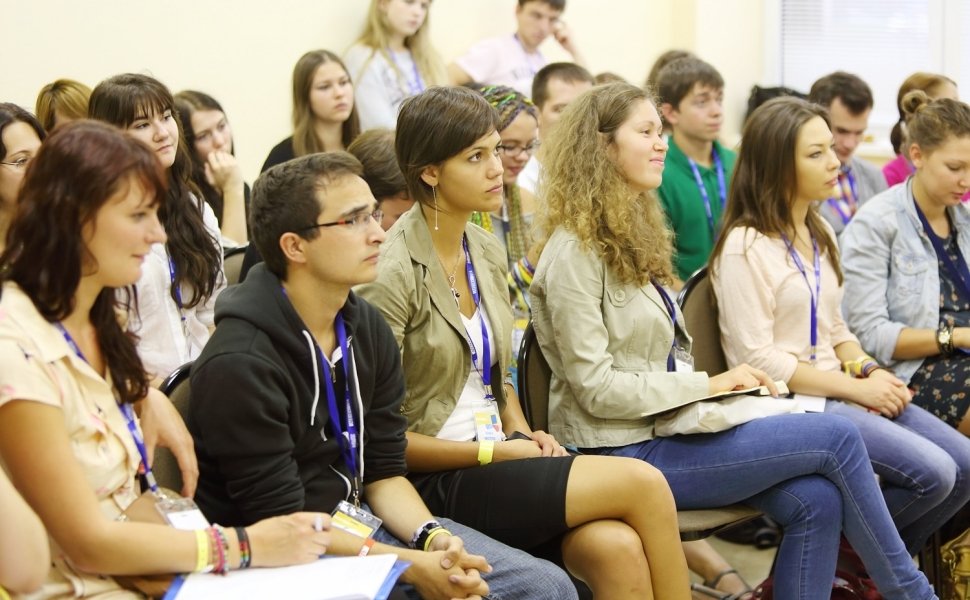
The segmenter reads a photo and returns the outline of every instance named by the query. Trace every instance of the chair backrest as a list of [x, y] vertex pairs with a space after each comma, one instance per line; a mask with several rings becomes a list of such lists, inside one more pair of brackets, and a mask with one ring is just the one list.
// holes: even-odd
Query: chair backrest
[[241, 270], [248, 245], [236, 246], [238, 247], [227, 248], [224, 252], [224, 270], [227, 281], [227, 285], [231, 285], [239, 283]]
[[690, 277], [677, 298], [685, 320], [687, 329], [692, 338], [692, 353], [695, 371], [704, 371], [712, 375], [719, 374], [727, 370], [727, 363], [722, 349], [718, 319], [718, 310], [707, 267], [705, 266]]
[[[190, 393], [189, 376], [192, 363], [191, 361], [180, 366], [167, 377], [160, 386], [160, 390], [168, 397], [184, 420], [187, 416]], [[168, 448], [156, 447], [152, 470], [159, 485], [178, 491], [182, 488], [181, 472], [174, 456]]]
[[520, 348], [517, 366], [518, 392], [524, 414], [531, 428], [535, 430], [548, 430], [548, 406], [551, 375], [551, 369], [541, 351], [532, 322], [530, 322], [524, 334]]

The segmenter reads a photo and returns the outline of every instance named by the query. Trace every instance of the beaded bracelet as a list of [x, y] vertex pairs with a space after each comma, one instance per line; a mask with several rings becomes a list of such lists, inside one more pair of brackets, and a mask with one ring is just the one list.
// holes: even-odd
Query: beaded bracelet
[[247, 531], [242, 527], [233, 527], [237, 535], [241, 559], [239, 568], [240, 570], [250, 568], [252, 559], [251, 549]]
[[209, 528], [210, 533], [216, 552], [217, 559], [213, 567], [212, 571], [220, 575], [226, 575], [229, 571], [227, 558], [228, 552], [228, 541], [221, 527], [217, 525]]

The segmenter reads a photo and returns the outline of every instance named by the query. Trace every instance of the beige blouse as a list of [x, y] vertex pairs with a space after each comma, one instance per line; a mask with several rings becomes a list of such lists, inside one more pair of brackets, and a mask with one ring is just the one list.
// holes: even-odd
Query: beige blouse
[[[799, 255], [806, 272], [808, 283], [789, 255], [785, 242], [781, 239], [768, 237], [750, 228], [735, 228], [726, 233], [723, 251], [717, 263], [712, 281], [717, 300], [722, 344], [729, 368], [744, 363], [763, 370], [775, 380], [789, 381], [799, 362], [810, 363], [811, 299], [816, 283], [812, 257]], [[858, 342], [842, 318], [841, 305], [843, 290], [825, 254], [820, 257], [821, 292], [818, 310], [817, 368], [824, 371], [840, 371], [841, 365], [834, 348], [844, 342]]]
[[[3, 286], [0, 302], [0, 400], [0, 406], [15, 400], [37, 402], [61, 408], [75, 457], [82, 467], [91, 488], [98, 497], [101, 510], [108, 519], [115, 519], [139, 494], [135, 479], [140, 459], [124, 417], [116, 402], [111, 385], [73, 352], [59, 330], [38, 312], [30, 299], [16, 284], [8, 283]], [[122, 590], [112, 579], [80, 572], [71, 565], [55, 542], [51, 539], [52, 566], [42, 590], [28, 598], [126, 598], [139, 596]]]

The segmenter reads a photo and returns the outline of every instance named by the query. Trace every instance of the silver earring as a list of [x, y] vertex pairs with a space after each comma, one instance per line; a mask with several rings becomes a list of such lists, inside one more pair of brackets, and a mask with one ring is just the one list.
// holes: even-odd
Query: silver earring
[[435, 224], [434, 228], [436, 232], [439, 230], [438, 221], [438, 210], [436, 192], [436, 186], [433, 186], [432, 189], [434, 202], [435, 218]]

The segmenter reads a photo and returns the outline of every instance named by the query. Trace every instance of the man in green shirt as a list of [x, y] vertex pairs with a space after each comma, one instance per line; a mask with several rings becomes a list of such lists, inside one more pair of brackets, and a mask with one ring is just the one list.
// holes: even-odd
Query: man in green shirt
[[659, 195], [670, 226], [675, 236], [674, 269], [680, 283], [706, 264], [718, 232], [736, 155], [717, 141], [723, 121], [723, 78], [713, 66], [695, 57], [685, 57], [671, 62], [660, 71], [656, 82], [664, 124], [672, 131]]

